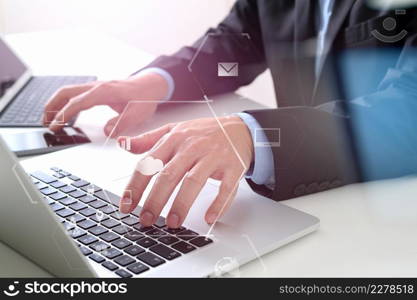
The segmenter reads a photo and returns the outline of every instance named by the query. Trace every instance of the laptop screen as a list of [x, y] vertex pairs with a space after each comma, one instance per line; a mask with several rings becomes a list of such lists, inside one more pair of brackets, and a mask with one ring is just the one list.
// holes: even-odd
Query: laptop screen
[[8, 89], [12, 87], [17, 80], [27, 71], [27, 67], [24, 64], [13, 52], [6, 44], [1, 38], [0, 41], [0, 100], [7, 91]]

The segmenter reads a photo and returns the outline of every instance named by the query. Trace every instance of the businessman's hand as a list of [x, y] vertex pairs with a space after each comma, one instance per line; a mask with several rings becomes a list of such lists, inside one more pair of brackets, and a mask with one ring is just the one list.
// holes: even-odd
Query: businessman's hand
[[[142, 153], [148, 151], [146, 157], [162, 160], [164, 167], [159, 173], [141, 212], [140, 221], [144, 226], [151, 226], [156, 220], [176, 186], [184, 179], [167, 217], [167, 226], [174, 228], [181, 226], [191, 206], [209, 177], [222, 181], [218, 193], [205, 215], [206, 223], [213, 224], [229, 206], [236, 193], [238, 183], [251, 164], [253, 156], [253, 144], [250, 132], [244, 122], [238, 116], [227, 116], [229, 117], [199, 119], [178, 123], [169, 124], [152, 131], [131, 138], [131, 153]], [[153, 176], [144, 175], [137, 167], [120, 201], [120, 210], [124, 213], [129, 213], [137, 206], [145, 189]], [[118, 141], [120, 145], [125, 144], [126, 137], [119, 137]]]
[[[49, 100], [45, 107], [44, 120], [44, 125], [49, 126], [50, 130], [55, 132], [59, 130], [80, 112], [97, 105], [107, 105], [120, 114], [118, 116], [108, 121], [104, 128], [105, 135], [114, 137], [119, 136], [122, 131], [137, 125], [151, 117], [155, 111], [157, 106], [156, 100], [160, 100], [164, 98], [168, 91], [168, 86], [165, 79], [156, 73], [148, 73], [141, 75], [133, 76], [125, 80], [121, 80], [104, 82], [94, 82], [80, 85], [68, 86], [61, 89]], [[141, 100], [144, 102], [139, 105], [130, 105], [120, 118], [128, 102], [134, 100]]]

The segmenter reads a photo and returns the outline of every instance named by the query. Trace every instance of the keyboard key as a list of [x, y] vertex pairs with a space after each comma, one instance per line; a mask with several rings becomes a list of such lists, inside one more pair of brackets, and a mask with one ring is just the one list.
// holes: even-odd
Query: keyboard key
[[132, 229], [127, 227], [123, 225], [120, 225], [111, 229], [121, 235], [123, 235], [132, 230]]
[[49, 196], [51, 198], [54, 200], [59, 200], [63, 199], [67, 197], [66, 195], [60, 192], [57, 192]]
[[130, 226], [132, 226], [138, 223], [139, 223], [139, 219], [135, 217], [130, 216], [128, 217], [123, 219], [122, 222]]
[[124, 250], [127, 253], [133, 256], [139, 255], [140, 254], [144, 252], [146, 252], [144, 251], [146, 250], [141, 247], [137, 245], [132, 245], [130, 246]]
[[91, 235], [87, 235], [89, 234], [85, 235], [77, 239], [79, 242], [85, 245], [88, 245], [93, 243], [97, 241], [98, 239], [95, 237]]
[[153, 238], [155, 238], [155, 239], [165, 235], [167, 234], [165, 233], [164, 232], [156, 228], [146, 232], [145, 234]]
[[66, 221], [64, 223], [63, 221], [64, 228], [68, 231], [76, 227], [75, 226], [73, 223]]
[[94, 227], [89, 229], [88, 231], [93, 234], [96, 235], [98, 235], [108, 232], [108, 230], [100, 226], [96, 226]]
[[99, 210], [106, 214], [110, 214], [118, 210], [117, 209], [117, 208], [111, 205], [107, 205], [107, 206], [99, 208]]
[[85, 219], [87, 220], [82, 221], [78, 223], [77, 223], [80, 228], [81, 226], [81, 228], [86, 230], [91, 228], [97, 225], [96, 224], [96, 223], [88, 219]]
[[188, 229], [186, 230], [181, 232], [176, 235], [183, 240], [189, 240], [199, 235], [195, 232]]
[[121, 223], [119, 221], [112, 219], [107, 219], [109, 220], [104, 220], [106, 221], [101, 222], [101, 226], [102, 225], [108, 228], [112, 228], [117, 226]]
[[157, 244], [157, 245], [150, 247], [149, 250], [159, 255], [168, 260], [172, 260], [182, 255], [178, 252], [166, 246], [161, 244]]
[[90, 217], [93, 220], [98, 223], [100, 223], [108, 219], [110, 218], [102, 213], [98, 215], [98, 211], [96, 214]]
[[57, 172], [61, 171], [61, 169], [57, 167], [51, 167], [50, 170]]
[[74, 185], [72, 186], [79, 188], [89, 185], [90, 183], [84, 180], [79, 180], [74, 182], [70, 185]]
[[47, 204], [51, 205], [52, 204], [55, 202], [51, 199], [47, 197], [43, 197], [43, 200], [47, 202]]
[[85, 193], [79, 190], [76, 190], [68, 194], [72, 197], [75, 198], [80, 198], [86, 195]]
[[160, 216], [159, 216], [156, 221], [154, 225], [155, 226], [159, 228], [162, 228], [166, 226], [166, 221], [164, 217]]
[[66, 207], [61, 204], [56, 202], [50, 205], [50, 206], [54, 212], [56, 212], [60, 210], [65, 208]]
[[116, 219], [121, 220], [128, 217], [130, 216], [128, 214], [124, 214], [118, 211], [116, 211], [112, 213], [111, 216]]
[[143, 247], [148, 248], [156, 244], [157, 244], [157, 242], [148, 237], [146, 237], [137, 241], [137, 244]]
[[128, 278], [132, 277], [132, 274], [126, 271], [127, 270], [120, 269], [114, 272], [122, 278]]
[[96, 200], [98, 199], [90, 195], [86, 195], [81, 197], [80, 196], [79, 200], [87, 204]]
[[87, 256], [93, 253], [91, 250], [86, 247], [82, 246], [81, 248], [80, 246], [80, 251], [81, 251], [83, 255]]
[[58, 171], [59, 173], [65, 176], [70, 176], [71, 174], [70, 173], [63, 170]]
[[101, 188], [98, 187], [92, 184], [89, 185], [85, 186], [84, 185], [81, 189], [86, 192], [92, 194], [97, 193], [95, 192], [101, 191]]
[[58, 189], [66, 186], [66, 184], [60, 181], [57, 181], [50, 184], [50, 185], [55, 188]]
[[181, 241], [173, 245], [171, 245], [172, 248], [184, 254], [188, 253], [196, 249], [197, 248], [183, 241]]
[[111, 244], [117, 248], [122, 249], [127, 247], [133, 244], [129, 241], [125, 239], [120, 239], [113, 241]]
[[131, 231], [124, 235], [124, 237], [125, 237], [130, 240], [132, 241], [136, 241], [141, 238], [145, 236], [139, 232], [134, 230], [135, 231]]
[[77, 203], [72, 203], [74, 204], [70, 205], [70, 208], [76, 211], [79, 211], [84, 209], [87, 208], [87, 205], [86, 205], [81, 202], [75, 202]]
[[175, 228], [171, 228], [165, 227], [163, 230], [171, 234], [176, 235], [180, 232], [184, 231], [186, 229], [183, 227]]
[[81, 237], [87, 233], [81, 229], [77, 227], [74, 228], [74, 229], [69, 232], [70, 236], [75, 239], [76, 239], [80, 237]]
[[70, 197], [66, 197], [58, 201], [62, 204], [67, 206], [72, 204], [76, 202], [76, 200]]
[[164, 263], [165, 261], [157, 256], [149, 252], [145, 252], [145, 253], [139, 255], [137, 258], [147, 264], [153, 267], [155, 267], [159, 265]]
[[107, 261], [103, 263], [102, 262], [102, 266], [103, 266], [111, 271], [114, 271], [118, 269], [118, 266], [112, 262], [111, 261]]
[[140, 214], [142, 210], [142, 207], [141, 206], [137, 206], [131, 213], [133, 215], [137, 217], [140, 217]]
[[65, 186], [59, 189], [61, 192], [66, 193], [67, 193], [67, 194], [72, 192], [76, 190], [74, 187], [68, 185], [66, 186]]
[[59, 179], [61, 179], [65, 177], [63, 174], [58, 173], [54, 173], [53, 176]]
[[85, 217], [79, 214], [74, 214], [76, 215], [73, 215], [67, 218], [67, 220], [73, 223], [77, 223], [86, 219]]
[[49, 184], [56, 181], [58, 180], [56, 178], [45, 173], [41, 171], [36, 171], [30, 174], [30, 175], [43, 182]]
[[212, 240], [203, 236], [199, 236], [199, 237], [193, 239], [189, 241], [192, 244], [198, 247], [202, 247], [213, 242]]
[[56, 212], [57, 215], [63, 218], [65, 218], [74, 214], [76, 213], [70, 209], [66, 208], [61, 210], [60, 210]]
[[68, 178], [74, 181], [76, 181], [80, 180], [80, 178], [74, 175], [70, 175]]
[[94, 250], [98, 252], [101, 252], [111, 247], [107, 244], [102, 241], [98, 241], [90, 245], [90, 249], [91, 248]]
[[40, 190], [48, 187], [48, 185], [42, 182], [38, 182], [35, 184], [38, 190]]
[[80, 211], [81, 214], [87, 217], [89, 217], [95, 214], [96, 212], [96, 210], [89, 207], [86, 208]]
[[169, 245], [173, 244], [174, 243], [179, 241], [179, 239], [173, 236], [167, 235], [166, 236], [162, 236], [157, 240], [164, 244]]
[[130, 271], [135, 274], [139, 274], [144, 272], [150, 269], [149, 268], [149, 267], [139, 262], [137, 262], [132, 264], [131, 264], [126, 268]]
[[127, 255], [123, 255], [118, 257], [113, 261], [122, 266], [126, 266], [134, 262], [135, 262], [135, 260], [129, 256]]
[[136, 224], [138, 225], [134, 225], [133, 228], [140, 232], [146, 232], [151, 230], [155, 228], [156, 227], [150, 226], [146, 226], [146, 227], [141, 224]]
[[114, 248], [111, 248], [107, 249], [103, 251], [102, 250], [102, 254], [106, 257], [110, 259], [112, 259], [118, 256], [122, 255], [122, 252]]
[[93, 253], [95, 254], [92, 254], [88, 257], [98, 263], [101, 263], [106, 260], [101, 256], [97, 254]]
[[108, 191], [107, 191], [101, 190], [103, 191], [96, 192], [94, 195], [104, 201], [117, 205], [119, 204], [121, 197], [114, 194]]
[[95, 200], [97, 201], [90, 202], [89, 205], [97, 209], [102, 207], [106, 206], [106, 203], [100, 200]]
[[107, 232], [107, 233], [100, 235], [100, 238], [107, 242], [111, 242], [119, 238], [119, 237], [120, 236], [115, 233], [111, 232]]
[[48, 188], [41, 189], [40, 192], [44, 195], [48, 196], [53, 194], [57, 192], [56, 190], [50, 187], [46, 187]]

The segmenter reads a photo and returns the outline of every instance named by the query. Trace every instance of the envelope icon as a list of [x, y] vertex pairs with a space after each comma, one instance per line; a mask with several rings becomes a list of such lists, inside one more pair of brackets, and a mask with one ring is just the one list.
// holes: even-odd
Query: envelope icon
[[218, 65], [218, 77], [237, 77], [238, 75], [238, 63], [236, 62], [219, 62]]

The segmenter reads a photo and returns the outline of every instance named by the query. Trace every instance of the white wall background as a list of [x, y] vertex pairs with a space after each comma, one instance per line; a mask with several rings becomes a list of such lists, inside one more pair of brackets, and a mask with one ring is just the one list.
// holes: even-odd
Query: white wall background
[[[142, 49], [156, 55], [172, 53], [183, 45], [191, 43], [205, 32], [208, 27], [214, 26], [225, 17], [233, 4], [235, 0], [0, 0], [0, 32], [4, 34], [61, 29], [90, 29], [108, 34], [116, 37], [135, 47]], [[269, 72], [260, 76], [258, 80], [249, 87], [244, 88], [239, 92], [266, 105], [274, 106], [275, 102]]]

